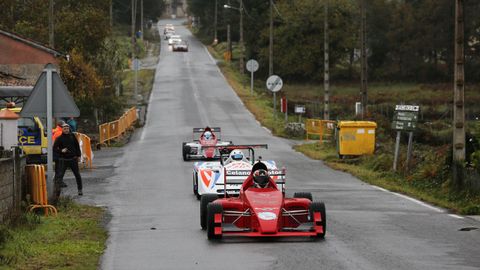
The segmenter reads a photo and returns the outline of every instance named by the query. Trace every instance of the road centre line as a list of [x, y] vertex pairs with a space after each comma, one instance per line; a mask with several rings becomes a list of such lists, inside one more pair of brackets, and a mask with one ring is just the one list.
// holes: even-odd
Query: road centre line
[[402, 198], [423, 206], [430, 209], [443, 214], [444, 210], [438, 208], [418, 200], [405, 195], [390, 191], [387, 190], [383, 188], [373, 185], [372, 186], [372, 187], [378, 190], [395, 195]]

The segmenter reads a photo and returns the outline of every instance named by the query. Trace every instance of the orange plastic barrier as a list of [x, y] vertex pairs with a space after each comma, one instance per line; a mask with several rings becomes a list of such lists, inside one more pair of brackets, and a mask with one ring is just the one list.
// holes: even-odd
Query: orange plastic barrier
[[26, 168], [27, 181], [32, 202], [32, 203], [27, 209], [32, 212], [34, 209], [43, 208], [46, 216], [48, 216], [50, 213], [56, 216], [57, 215], [57, 211], [55, 207], [48, 204], [48, 201], [46, 185], [45, 168], [43, 165], [27, 165]]
[[91, 139], [87, 135], [80, 133], [75, 133], [76, 138], [79, 142], [82, 154], [81, 161], [84, 165], [84, 168], [88, 167], [92, 170], [93, 152], [91, 146]]
[[325, 137], [333, 138], [334, 133], [335, 129], [336, 121], [329, 120], [311, 119], [306, 119], [306, 125], [305, 123], [306, 131], [306, 138], [308, 141], [311, 135], [315, 135], [319, 136], [319, 141], [323, 141]]
[[105, 144], [103, 143], [109, 144], [111, 140], [117, 138], [121, 136], [135, 123], [137, 119], [137, 115], [136, 108], [132, 107], [121, 116], [118, 120], [103, 124], [99, 126], [99, 144]]

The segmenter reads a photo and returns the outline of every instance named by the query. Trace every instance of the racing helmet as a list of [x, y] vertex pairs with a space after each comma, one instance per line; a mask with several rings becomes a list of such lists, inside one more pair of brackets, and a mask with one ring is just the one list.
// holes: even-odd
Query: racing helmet
[[259, 169], [255, 171], [254, 170], [253, 177], [254, 183], [259, 186], [263, 188], [266, 187], [269, 182], [269, 178], [267, 170], [263, 169]]
[[244, 155], [242, 151], [240, 150], [233, 150], [230, 154], [230, 156], [229, 156], [232, 160], [239, 161], [243, 159], [244, 157]]
[[205, 136], [203, 137], [207, 140], [211, 140], [213, 136], [211, 132], [210, 131], [206, 131], [203, 136]]

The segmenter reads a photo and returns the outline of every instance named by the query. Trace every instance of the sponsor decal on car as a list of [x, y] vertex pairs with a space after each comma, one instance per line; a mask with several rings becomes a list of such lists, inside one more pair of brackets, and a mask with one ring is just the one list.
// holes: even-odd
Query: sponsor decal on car
[[275, 213], [271, 212], [262, 212], [258, 213], [258, 218], [262, 219], [263, 220], [274, 220], [278, 217], [277, 216]]

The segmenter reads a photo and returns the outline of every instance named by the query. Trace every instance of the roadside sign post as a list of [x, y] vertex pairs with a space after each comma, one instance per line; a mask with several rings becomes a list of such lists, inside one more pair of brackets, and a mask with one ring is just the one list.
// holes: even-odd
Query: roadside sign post
[[394, 173], [397, 169], [397, 165], [399, 150], [400, 145], [401, 133], [400, 131], [397, 131], [395, 147], [394, 158], [393, 169]]
[[258, 62], [256, 60], [252, 59], [249, 59], [246, 64], [246, 68], [251, 74], [251, 96], [253, 96], [254, 82], [254, 72], [256, 72], [258, 70], [259, 66]]
[[51, 200], [55, 198], [54, 190], [53, 167], [53, 150], [52, 143], [53, 117], [77, 117], [80, 115], [80, 111], [69, 93], [67, 88], [61, 79], [54, 65], [52, 64], [47, 64], [35, 85], [29, 97], [24, 105], [20, 114], [23, 117], [42, 117], [47, 119], [47, 176], [46, 180], [48, 199]]
[[283, 82], [281, 78], [279, 76], [275, 75], [271, 75], [267, 80], [266, 84], [268, 91], [269, 89], [272, 93], [273, 91], [273, 105], [274, 115], [274, 119], [276, 119], [276, 92], [277, 92], [281, 90], [283, 86]]
[[52, 94], [52, 71], [53, 67], [46, 67], [46, 75], [47, 73], [46, 80], [47, 84], [46, 91], [47, 121], [47, 176], [46, 180], [47, 190], [47, 197], [53, 196], [54, 187], [53, 172], [53, 142], [52, 138], [53, 122]]
[[136, 102], [138, 99], [138, 71], [140, 67], [140, 60], [137, 58], [135, 58], [132, 63], [134, 71], [134, 95]]
[[285, 123], [288, 123], [288, 108], [287, 99], [285, 96], [281, 98], [281, 112], [285, 113]]
[[298, 114], [299, 118], [299, 123], [301, 123], [301, 115], [306, 113], [304, 112], [306, 112], [305, 105], [295, 105], [295, 113]]
[[408, 171], [412, 153], [413, 149], [413, 132], [416, 128], [418, 120], [419, 106], [413, 105], [396, 105], [394, 117], [392, 124], [393, 129], [397, 130], [397, 134], [395, 148], [394, 158], [393, 171], [397, 171], [397, 166], [401, 135], [401, 131], [409, 132], [409, 136], [407, 152], [406, 171]]

